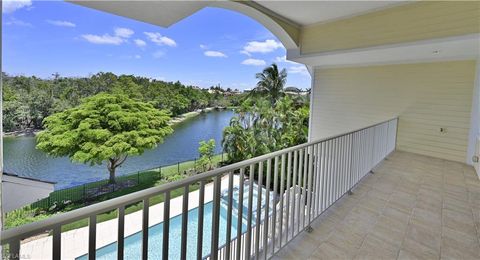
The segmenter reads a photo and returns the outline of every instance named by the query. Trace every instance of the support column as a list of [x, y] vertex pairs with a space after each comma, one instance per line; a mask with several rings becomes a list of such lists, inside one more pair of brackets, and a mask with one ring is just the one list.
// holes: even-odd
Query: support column
[[480, 136], [480, 58], [476, 64], [476, 76], [474, 85], [473, 89], [472, 102], [471, 115], [470, 124], [469, 139], [468, 143], [466, 163], [475, 167], [475, 168], [480, 179], [479, 162], [473, 162], [472, 157], [475, 155], [479, 156], [476, 151], [477, 140]]
[[[0, 233], [2, 229], [3, 231], [3, 217], [2, 202], [3, 198], [2, 194], [3, 168], [3, 74], [2, 63], [1, 58], [0, 59]], [[3, 27], [2, 22], [3, 18], [3, 14], [4, 13], [0, 14], [0, 35], [2, 35], [2, 29]], [[0, 39], [0, 58], [3, 57], [2, 49], [2, 42]], [[0, 254], [4, 255], [3, 254], [2, 245], [0, 243]], [[0, 8], [2, 8], [2, 2], [1, 4], [0, 2]]]
[[315, 68], [310, 66], [305, 65], [310, 73], [311, 77], [310, 99], [309, 112], [309, 119], [308, 138], [308, 142], [311, 142], [313, 137], [312, 132], [313, 126], [312, 128], [314, 109], [314, 103], [315, 79]]

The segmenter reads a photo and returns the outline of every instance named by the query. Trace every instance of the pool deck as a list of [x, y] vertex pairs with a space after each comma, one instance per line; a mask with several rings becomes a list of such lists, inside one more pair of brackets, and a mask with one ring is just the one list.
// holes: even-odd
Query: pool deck
[[[89, 227], [85, 227], [69, 231], [62, 233], [61, 250], [62, 259], [74, 259], [80, 256], [87, 254], [88, 250], [88, 235]], [[20, 255], [25, 259], [52, 259], [52, 237], [48, 236], [26, 242], [21, 244], [21, 248]], [[97, 243], [96, 247], [100, 248], [117, 241], [117, 235], [118, 220], [114, 219], [99, 223], [96, 225], [97, 235], [96, 239]], [[125, 216], [125, 237], [129, 236], [142, 230], [142, 211], [138, 211]], [[153, 226], [163, 221], [163, 202], [149, 207], [149, 226]], [[183, 197], [182, 195], [171, 200], [170, 205], [170, 218], [180, 215], [182, 213]], [[188, 210], [198, 207], [199, 197], [199, 190], [189, 192]], [[213, 201], [213, 183], [209, 183], [205, 185], [205, 203]], [[221, 190], [228, 189], [228, 175], [222, 178], [221, 185]], [[239, 177], [234, 174], [233, 186], [239, 185]]]

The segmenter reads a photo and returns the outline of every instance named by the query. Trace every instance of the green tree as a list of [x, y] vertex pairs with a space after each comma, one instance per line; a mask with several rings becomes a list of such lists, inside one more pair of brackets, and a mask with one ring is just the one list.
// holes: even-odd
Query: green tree
[[243, 98], [242, 95], [224, 95], [221, 86], [215, 86], [218, 92], [210, 93], [205, 89], [201, 89], [197, 87], [184, 85], [179, 82], [166, 82], [154, 79], [129, 75], [118, 75], [108, 72], [100, 72], [89, 77], [78, 78], [62, 77], [57, 73], [52, 74], [50, 79], [41, 79], [34, 76], [29, 77], [21, 76], [10, 76], [4, 73], [2, 78], [4, 89], [3, 103], [4, 107], [4, 128], [5, 132], [22, 131], [29, 129], [43, 129], [42, 120], [51, 114], [63, 111], [79, 105], [83, 99], [103, 92], [113, 94], [121, 94], [150, 103], [156, 108], [162, 110], [169, 110], [174, 117], [181, 114], [210, 106], [237, 106]]
[[92, 164], [101, 164], [106, 161], [109, 174], [109, 183], [115, 184], [115, 170], [130, 156], [142, 154], [147, 149], [152, 149], [159, 143], [163, 142], [164, 137], [174, 131], [168, 124], [170, 117], [167, 111], [157, 110], [150, 104], [131, 99], [124, 95], [102, 93], [85, 99], [79, 106], [51, 115], [44, 119], [45, 130], [40, 133], [37, 138], [37, 148], [55, 157], [68, 156], [72, 161]]
[[276, 103], [276, 101], [284, 95], [284, 87], [286, 83], [287, 73], [285, 69], [279, 70], [277, 65], [274, 63], [266, 68], [260, 73], [256, 73], [256, 78], [259, 80], [256, 85], [252, 92], [254, 94], [268, 95], [270, 102], [272, 106]]
[[[237, 115], [231, 119], [229, 126], [224, 129], [222, 143], [224, 151], [226, 152], [229, 163], [234, 163], [286, 148], [306, 142], [308, 134], [308, 125], [309, 109], [307, 104], [298, 107], [291, 97], [286, 96], [277, 100], [273, 107], [271, 107], [270, 100], [265, 98], [247, 99], [237, 111]], [[258, 175], [246, 169], [246, 174], [253, 174], [252, 179], [258, 179]], [[281, 181], [279, 178], [277, 182], [280, 188]], [[287, 187], [285, 182], [283, 187]]]
[[251, 158], [282, 149], [295, 145], [306, 142], [308, 134], [308, 120], [309, 114], [308, 103], [298, 107], [296, 104], [288, 95], [276, 101], [273, 107], [270, 106], [270, 101], [264, 98], [250, 99], [245, 100], [237, 111], [237, 115], [231, 119], [229, 126], [224, 129], [222, 143], [224, 151], [228, 154], [229, 162], [233, 163]]
[[214, 152], [216, 144], [214, 139], [210, 139], [209, 141], [202, 141], [199, 143], [199, 147], [198, 149], [200, 157], [198, 161], [200, 165], [203, 169], [204, 171], [212, 168]]

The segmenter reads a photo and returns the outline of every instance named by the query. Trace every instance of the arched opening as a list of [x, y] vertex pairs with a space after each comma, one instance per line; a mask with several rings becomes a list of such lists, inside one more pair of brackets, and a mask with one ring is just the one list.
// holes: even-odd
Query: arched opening
[[[9, 76], [26, 76], [19, 79], [19, 86], [23, 82], [33, 82], [38, 85], [42, 84], [48, 87], [53, 86], [52, 95], [43, 90], [46, 100], [60, 91], [55, 88], [59, 85], [78, 84], [72, 79], [71, 81], [61, 78], [88, 78], [93, 76], [102, 89], [104, 81], [108, 81], [112, 73], [119, 75], [126, 74], [149, 78], [160, 81], [175, 81], [180, 80], [186, 85], [199, 86], [205, 88], [219, 84], [218, 78], [211, 77], [212, 74], [204, 74], [198, 77], [186, 82], [178, 75], [187, 75], [199, 67], [208, 67], [213, 73], [217, 68], [202, 64], [203, 52], [197, 45], [203, 42], [195, 42], [195, 55], [181, 60], [191, 62], [198, 60], [190, 69], [183, 66], [174, 66], [167, 58], [175, 57], [174, 48], [163, 46], [167, 51], [173, 51], [165, 55], [156, 52], [159, 47], [143, 33], [160, 31], [164, 35], [170, 36], [168, 31], [174, 28], [169, 28], [162, 31], [157, 25], [145, 24], [113, 15], [99, 12], [93, 9], [105, 10], [101, 8], [87, 8], [64, 2], [56, 3], [67, 7], [69, 12], [78, 11], [77, 17], [73, 14], [64, 16], [61, 21], [54, 21], [46, 14], [41, 13], [50, 8], [47, 3], [38, 3], [37, 9], [27, 10], [19, 9], [14, 20], [12, 14], [4, 15], [7, 19], [5, 32], [7, 36], [15, 34], [23, 34], [27, 39], [29, 34], [43, 30], [50, 33], [34, 34], [36, 40], [28, 41], [34, 43], [44, 35], [48, 34], [51, 39], [62, 37], [68, 40], [68, 44], [52, 41], [47, 42], [38, 41], [38, 45], [49, 46], [41, 52], [35, 50], [35, 43], [29, 48], [25, 48], [10, 37], [4, 37], [4, 60], [10, 61], [3, 64], [5, 71], [3, 89], [8, 91], [7, 99], [15, 95], [11, 95], [14, 83]], [[251, 23], [255, 23], [265, 31], [270, 31], [268, 38], [262, 39], [274, 39], [278, 45], [283, 44], [286, 50], [296, 48], [295, 40], [283, 27], [267, 14], [243, 3], [233, 2], [210, 2], [200, 11], [194, 13], [192, 17], [208, 9], [224, 10], [227, 14], [221, 19], [215, 19], [214, 15], [210, 18], [219, 23], [230, 15], [235, 14], [242, 16]], [[51, 178], [55, 169], [74, 167], [84, 172], [97, 173], [94, 178], [101, 177], [102, 172], [90, 167], [86, 170], [87, 166], [81, 168], [77, 165], [73, 166], [67, 158], [61, 161], [46, 163], [44, 154], [37, 155], [41, 152], [35, 149], [35, 138], [28, 136], [31, 150], [33, 160], [28, 163], [20, 162], [12, 151], [24, 152], [20, 149], [13, 149], [15, 143], [22, 144], [13, 139], [6, 143], [8, 153], [5, 157], [6, 169], [18, 173], [30, 172], [29, 177], [51, 180], [61, 179], [57, 176]], [[267, 57], [260, 53], [253, 53], [258, 56], [248, 57], [238, 52], [246, 45], [247, 39], [241, 39], [238, 43], [237, 49], [230, 50], [229, 59], [236, 55], [235, 60], [231, 68], [226, 68], [230, 73], [240, 75], [248, 86], [242, 86], [238, 85], [240, 90], [255, 87], [255, 73], [261, 72], [264, 67], [274, 62], [276, 58], [283, 58], [281, 62], [283, 67], [287, 69], [297, 67], [297, 74], [289, 72], [289, 79], [305, 75], [305, 70], [298, 72], [298, 67], [304, 67], [300, 64], [293, 64], [285, 61], [284, 48], [277, 48], [278, 52]], [[64, 106], [70, 106], [68, 99], [77, 95], [81, 88], [71, 87], [65, 95], [65, 100], [52, 102], [51, 107], [47, 107], [33, 128], [29, 125], [29, 129], [41, 128], [42, 119], [47, 116], [53, 111], [58, 111]], [[4, 110], [4, 113], [9, 113], [19, 108], [23, 109], [27, 102], [18, 102], [12, 97], [8, 105], [9, 110]], [[250, 64], [249, 66], [239, 65], [242, 61], [249, 58], [263, 59], [264, 63], [260, 65]], [[286, 87], [310, 88], [309, 81], [307, 78], [298, 84], [287, 82]], [[178, 70], [180, 74], [168, 75], [164, 80], [162, 70], [166, 68], [172, 70]], [[39, 16], [37, 28], [33, 30], [33, 21], [28, 19], [36, 12]], [[203, 79], [214, 78], [204, 85], [196, 85], [193, 80], [203, 77]], [[144, 59], [152, 61], [151, 66], [145, 67], [139, 67], [139, 62]], [[13, 126], [6, 128], [4, 123], [4, 129], [9, 132], [22, 131], [21, 127]], [[64, 187], [78, 183], [76, 179], [72, 180], [64, 178]], [[127, 164], [121, 169], [126, 174], [140, 169], [127, 168]], [[196, 149], [192, 149], [192, 155], [188, 158], [183, 158], [180, 160], [189, 160], [197, 156]], [[134, 52], [127, 53], [121, 48], [131, 46]], [[196, 146], [199, 142], [195, 141], [183, 147]], [[36, 55], [45, 54], [49, 55], [48, 60]], [[115, 66], [109, 68], [107, 63], [98, 66], [101, 62], [107, 62]], [[179, 49], [185, 47], [185, 43], [179, 41]], [[143, 26], [137, 29], [132, 27], [135, 23]], [[136, 45], [136, 39], [142, 39], [141, 45]], [[233, 65], [243, 70], [244, 74], [239, 73], [239, 69], [235, 69]], [[251, 34], [248, 40], [258, 40]], [[216, 62], [220, 63], [226, 60], [217, 58]], [[178, 26], [187, 21], [186, 19], [178, 22]], [[159, 163], [155, 161], [150, 167], [155, 167]], [[34, 165], [38, 162], [43, 165], [43, 168]], [[113, 49], [118, 50], [110, 54], [106, 53]], [[221, 82], [223, 86], [237, 89]], [[198, 29], [202, 28], [208, 31], [208, 27], [201, 27], [199, 24]], [[12, 119], [9, 114], [2, 118]], [[11, 63], [14, 59], [16, 63], [16, 68]], [[40, 98], [33, 98], [30, 100], [44, 100]], [[169, 164], [173, 162], [161, 162], [161, 164]], [[100, 72], [106, 72], [102, 75], [95, 75]], [[106, 25], [109, 20], [114, 21], [110, 24]], [[243, 27], [238, 27], [234, 30], [241, 30]], [[16, 57], [12, 59], [14, 49]], [[144, 161], [136, 165], [145, 165]], [[91, 27], [84, 27], [88, 22]], [[179, 111], [178, 115], [187, 111]], [[61, 163], [62, 167], [58, 167], [57, 163]], [[42, 73], [38, 68], [44, 68]], [[142, 52], [141, 48], [148, 48]], [[117, 32], [116, 29], [124, 29]], [[147, 43], [147, 47], [141, 46]], [[94, 47], [99, 49], [92, 51]], [[41, 65], [40, 62], [48, 62]], [[158, 73], [150, 73], [154, 70]], [[141, 71], [145, 68], [150, 70]], [[218, 140], [222, 139], [220, 134]], [[83, 59], [87, 60], [86, 64]], [[118, 9], [115, 13], [119, 13]], [[69, 63], [65, 63], [68, 59]]]
[[[229, 1], [214, 1], [209, 4], [209, 6], [214, 7], [218, 7], [227, 9], [235, 11], [243, 14], [255, 20], [260, 23], [277, 37], [282, 43], [287, 50], [291, 50], [298, 49], [298, 42], [292, 37], [296, 37], [298, 32], [296, 30], [295, 25], [287, 24], [283, 26], [276, 21], [270, 16], [265, 13], [246, 4], [241, 2]], [[289, 33], [286, 29], [287, 26], [291, 26], [291, 32]]]
[[[52, 86], [52, 93], [56, 91], [61, 92], [63, 96], [63, 90], [55, 88], [58, 86], [70, 86], [67, 94], [69, 95], [64, 95], [66, 97], [65, 100], [59, 100], [62, 101], [66, 101], [63, 103], [57, 102], [51, 103], [54, 105], [59, 105], [58, 110], [60, 110], [60, 105], [66, 105], [70, 106], [68, 98], [71, 98], [69, 93], [73, 93], [72, 97], [77, 94], [75, 91], [80, 90], [85, 90], [78, 87], [76, 79], [77, 80], [82, 82], [83, 86], [88, 86], [92, 79], [91, 78], [93, 77], [95, 81], [95, 85], [100, 89], [104, 87], [104, 85], [106, 89], [110, 88], [106, 85], [114, 85], [108, 82], [115, 81], [119, 81], [120, 79], [126, 83], [128, 83], [128, 86], [133, 86], [131, 93], [133, 95], [140, 94], [140, 93], [145, 95], [142, 97], [154, 97], [154, 95], [150, 95], [155, 92], [161, 92], [161, 86], [158, 86], [159, 89], [154, 89], [158, 85], [149, 85], [151, 82], [166, 81], [175, 81], [182, 78], [176, 78], [176, 75], [170, 76], [169, 75], [168, 80], [165, 80], [159, 77], [155, 78], [151, 76], [149, 78], [147, 72], [140, 74], [136, 74], [139, 76], [138, 83], [133, 79], [136, 78], [130, 74], [134, 74], [135, 74], [143, 68], [134, 68], [140, 59], [148, 59], [153, 62], [150, 67], [151, 71], [160, 70], [169, 67], [173, 67], [173, 70], [177, 69], [180, 73], [185, 75], [191, 73], [191, 71], [195, 71], [195, 68], [192, 67], [192, 70], [186, 69], [183, 66], [183, 72], [181, 65], [176, 68], [167, 60], [165, 60], [162, 52], [156, 52], [162, 47], [171, 51], [168, 56], [172, 57], [176, 55], [173, 49], [167, 49], [170, 47], [175, 46], [175, 42], [172, 39], [166, 38], [165, 34], [169, 33], [165, 31], [160, 31], [157, 26], [151, 25], [141, 24], [142, 28], [135, 29], [137, 28], [130, 27], [133, 20], [125, 21], [121, 23], [112, 22], [107, 25], [102, 23], [109, 19], [117, 19], [120, 17], [115, 17], [111, 15], [100, 14], [105, 16], [109, 18], [104, 19], [100, 19], [97, 21], [92, 22], [92, 18], [91, 20], [90, 17], [84, 17], [85, 24], [89, 22], [90, 26], [89, 28], [84, 28], [81, 20], [74, 21], [74, 23], [69, 20], [76, 17], [65, 16], [64, 20], [60, 21], [46, 20], [50, 17], [41, 17], [41, 23], [38, 27], [43, 26], [45, 29], [48, 26], [53, 26], [47, 28], [56, 28], [56, 34], [63, 36], [68, 34], [73, 36], [67, 40], [74, 45], [69, 51], [67, 51], [56, 47], [60, 43], [51, 42], [49, 43], [47, 52], [54, 55], [49, 57], [48, 61], [55, 61], [56, 59], [63, 60], [69, 59], [74, 62], [70, 66], [63, 64], [65, 63], [60, 62], [55, 66], [50, 66], [46, 65], [42, 67], [48, 68], [42, 73], [42, 75], [38, 78], [30, 75], [35, 75], [36, 73], [34, 70], [28, 71], [29, 70], [28, 66], [24, 65], [18, 66], [19, 70], [13, 70], [14, 73], [18, 74], [23, 73], [20, 71], [24, 70], [23, 74], [28, 76], [24, 78], [28, 78], [24, 81], [28, 83], [28, 82], [38, 81], [38, 84], [35, 82], [31, 85], [40, 85], [41, 82], [42, 86], [48, 87]], [[238, 53], [244, 47], [239, 47], [233, 50], [230, 50], [230, 54], [226, 53], [233, 56], [236, 55], [235, 65], [239, 66], [243, 66], [243, 69], [247, 68], [250, 70], [254, 70], [251, 74], [246, 75], [253, 80], [256, 72], [261, 72], [263, 68], [272, 62], [276, 57], [275, 56], [282, 55], [284, 54], [284, 50], [281, 46], [280, 41], [284, 45], [285, 49], [293, 49], [297, 48], [293, 37], [285, 30], [283, 28], [280, 24], [276, 23], [274, 18], [272, 18], [258, 10], [254, 10], [256, 9], [239, 3], [213, 3], [208, 7], [213, 7], [210, 9], [227, 9], [232, 11], [232, 13], [237, 12], [241, 16], [245, 15], [254, 19], [248, 19], [253, 21], [252, 23], [256, 21], [262, 25], [274, 35], [278, 38], [277, 39], [269, 33], [268, 39], [275, 39], [275, 44], [279, 47], [276, 49], [280, 53], [276, 53], [273, 57], [273, 54], [267, 58], [265, 58], [264, 64], [252, 64], [256, 66], [248, 66], [240, 65], [242, 60], [250, 58]], [[155, 173], [164, 173], [157, 175], [159, 180], [161, 178], [167, 178], [164, 176], [169, 176], [167, 170], [172, 171], [174, 176], [186, 176], [187, 174], [191, 174], [190, 169], [191, 171], [191, 162], [193, 158], [194, 172], [197, 164], [197, 157], [187, 158], [188, 162], [183, 163], [181, 162], [173, 165], [175, 167], [170, 167], [171, 165], [170, 163], [162, 164], [164, 163], [159, 163], [159, 158], [167, 158], [166, 153], [164, 155], [156, 154], [152, 152], [149, 154], [152, 156], [151, 159], [153, 169], [158, 169]], [[128, 162], [133, 162], [130, 164], [126, 164], [122, 165], [124, 172], [126, 176], [135, 176], [132, 182], [126, 182], [124, 188], [134, 188], [135, 186], [128, 187], [129, 183], [135, 184], [141, 183], [141, 176], [145, 176], [143, 170], [151, 167], [144, 162], [146, 161], [140, 162], [141, 161], [136, 162], [130, 157]], [[177, 138], [176, 142], [170, 141], [172, 144], [171, 148], [182, 148], [186, 150], [191, 150], [195, 155], [193, 156], [198, 156], [196, 146], [198, 146], [198, 141], [195, 141], [189, 144], [182, 143], [185, 139], [199, 135], [199, 133], [203, 134], [208, 132], [204, 126], [204, 125], [199, 124], [198, 129], [194, 130], [190, 127], [191, 131], [183, 131], [185, 138]], [[103, 185], [101, 189], [93, 188], [95, 189], [86, 189], [84, 184], [83, 186], [77, 184], [84, 181], [84, 180], [89, 181], [91, 180], [70, 179], [65, 178], [65, 176], [60, 176], [59, 179], [65, 180], [63, 184], [65, 185], [66, 189], [74, 188], [77, 186], [84, 188], [77, 189], [82, 192], [80, 196], [87, 196], [88, 198], [93, 200], [92, 193], [95, 197], [109, 194], [103, 193], [103, 189]], [[203, 54], [203, 50], [199, 49], [199, 45], [201, 42], [194, 42], [195, 51], [197, 56], [191, 57], [184, 56], [181, 61], [189, 61], [198, 57], [202, 57], [204, 53]], [[130, 75], [122, 75], [118, 77], [112, 73], [108, 73], [108, 65], [99, 65], [95, 64], [101, 61], [105, 62], [109, 58], [109, 63], [115, 65], [111, 67], [117, 75], [124, 74], [128, 74]], [[221, 117], [219, 116], [213, 118], [213, 114], [210, 118], [210, 121], [214, 123], [211, 124], [219, 124], [218, 122], [225, 119], [227, 116], [231, 117], [231, 112], [230, 114]], [[83, 173], [77, 172], [80, 174], [72, 174], [71, 168], [66, 170], [62, 169], [63, 172], [67, 172], [72, 176], [86, 176], [84, 169], [86, 168], [80, 169]], [[140, 88], [136, 88], [136, 85], [141, 85], [139, 84], [143, 84], [147, 85], [153, 89], [151, 92], [147, 93], [146, 94], [145, 87], [143, 92]], [[126, 53], [127, 52], [122, 53], [122, 48], [126, 47], [129, 46], [141, 55], [136, 56], [134, 52]], [[51, 165], [51, 168], [43, 170], [42, 171], [46, 173], [52, 174], [53, 169], [60, 169], [60, 167], [57, 167], [54, 161]], [[82, 46], [89, 48], [96, 46], [100, 48], [92, 53], [83, 52], [87, 49], [82, 49]], [[76, 246], [81, 242], [75, 241], [68, 242], [64, 242], [61, 246]], [[35, 62], [35, 60], [41, 60], [33, 55], [29, 57], [29, 62], [36, 67], [38, 66]], [[82, 254], [78, 254], [72, 250], [59, 250], [59, 252], [63, 254], [66, 253], [71, 253], [75, 257]], [[70, 67], [70, 69], [74, 70], [76, 75], [82, 75], [77, 77], [79, 78], [74, 79], [75, 75], [68, 73], [68, 69], [66, 70], [61, 70], [62, 68], [66, 68]], [[30, 142], [32, 148], [32, 152], [35, 151], [35, 139], [32, 137], [28, 137], [31, 139], [27, 140]], [[9, 151], [9, 156], [15, 160], [19, 161], [18, 157], [12, 156], [11, 150], [12, 152], [16, 149], [9, 148], [4, 151]], [[23, 244], [22, 247], [25, 248], [32, 247], [30, 248], [35, 248], [35, 240], [32, 240], [30, 244], [27, 245]], [[96, 171], [101, 174], [105, 173], [102, 165], [98, 169], [88, 168], [92, 171]], [[49, 95], [48, 91], [42, 91], [41, 95], [46, 94], [45, 97], [53, 99], [52, 96], [58, 94], [56, 93]], [[174, 96], [169, 96], [161, 100], [163, 101], [166, 100], [165, 102], [178, 99]], [[179, 161], [180, 156], [169, 151], [169, 153], [173, 159]], [[67, 158], [58, 163], [60, 163], [69, 167], [71, 166]], [[131, 170], [128, 165], [134, 166], [135, 165], [142, 167], [142, 168], [135, 171]], [[195, 90], [191, 90], [192, 92], [199, 89], [198, 87], [192, 86], [195, 84], [184, 84], [188, 87]], [[283, 56], [283, 65], [291, 67], [295, 65], [285, 62], [285, 57]], [[24, 48], [25, 53], [21, 55], [23, 60], [25, 60], [24, 57], [28, 57], [27, 49]], [[34, 167], [30, 167], [37, 173], [41, 171], [40, 167]], [[111, 55], [107, 57], [107, 52], [114, 49], [117, 50]], [[88, 63], [83, 63], [80, 58], [91, 59]], [[180, 46], [184, 47], [186, 46], [185, 42], [178, 41]], [[242, 45], [246, 44], [247, 40], [243, 39], [239, 41]], [[147, 48], [147, 52], [141, 53], [140, 48]], [[12, 100], [9, 107], [13, 109], [15, 108], [13, 101]], [[50, 208], [50, 204], [42, 204], [42, 207]], [[83, 57], [76, 56], [79, 58], [78, 60], [74, 57], [81, 52]], [[116, 62], [110, 57], [113, 55], [119, 55], [116, 57]], [[70, 203], [80, 203], [80, 202], [69, 199]], [[207, 78], [210, 77], [210, 74], [203, 74], [203, 77]], [[10, 80], [9, 84], [12, 83], [8, 88], [9, 90], [14, 89], [11, 87], [13, 84]], [[107, 73], [99, 73], [99, 75], [94, 75], [92, 76], [93, 73], [97, 73], [103, 71]], [[182, 169], [183, 166], [188, 167], [188, 172]], [[165, 84], [170, 83], [176, 87], [177, 83], [165, 82]], [[126, 66], [118, 70], [116, 67], [125, 65]], [[32, 95], [32, 100], [42, 100], [37, 98], [36, 98]], [[47, 203], [51, 203], [51, 200], [47, 199], [41, 201], [46, 201]], [[53, 34], [49, 34], [53, 39], [57, 36]], [[163, 142], [163, 148], [168, 143], [168, 141]], [[223, 162], [223, 156], [221, 157], [216, 158]], [[136, 172], [136, 175], [127, 175], [132, 172]], [[35, 257], [44, 258], [40, 255], [35, 254]], [[12, 148], [13, 140], [8, 144]], [[58, 53], [63, 53], [64, 56], [58, 56]], [[99, 234], [105, 235], [106, 232], [99, 232]], [[16, 83], [15, 81], [15, 86], [24, 83]], [[163, 46], [157, 45], [159, 43], [165, 44]], [[115, 192], [115, 186], [113, 186], [112, 191]], [[217, 51], [216, 58], [220, 57]], [[238, 71], [233, 70], [233, 73], [238, 73]], [[20, 26], [19, 22], [17, 22], [16, 26]], [[250, 83], [249, 81], [250, 87], [255, 85]], [[49, 158], [45, 158], [41, 155], [43, 159], [47, 160]], [[42, 163], [45, 167], [48, 163]], [[26, 30], [31, 27], [25, 26], [28, 27], [23, 29]], [[189, 35], [183, 34], [187, 37], [191, 37]], [[261, 55], [263, 54], [255, 53], [255, 55]], [[201, 64], [199, 65], [205, 67], [205, 64]], [[178, 88], [182, 88], [185, 86], [178, 86]], [[159, 73], [157, 73], [158, 76], [163, 76]], [[162, 34], [164, 35], [159, 35], [159, 30]], [[93, 60], [93, 58], [98, 58], [98, 60]], [[201, 137], [207, 139], [211, 137]], [[112, 219], [107, 219], [104, 221], [109, 221]], [[140, 95], [136, 98], [141, 99]], [[44, 10], [46, 9], [46, 6], [43, 6]], [[55, 73], [53, 76], [49, 73]], [[203, 120], [202, 122], [207, 122], [207, 120]], [[49, 179], [49, 177], [44, 177], [45, 179]], [[173, 181], [173, 179], [169, 179], [168, 181]], [[79, 169], [78, 165], [74, 166]], [[24, 18], [28, 18], [25, 14]], [[26, 22], [22, 25], [26, 26]], [[257, 39], [249, 39], [254, 41]], [[12, 44], [8, 46], [16, 46]], [[216, 61], [224, 61], [220, 59]], [[305, 87], [309, 85], [305, 85], [301, 87]], [[84, 92], [88, 94], [88, 90]], [[210, 92], [207, 90], [202, 92]], [[177, 133], [181, 133], [180, 129]], [[46, 29], [49, 30], [55, 31], [52, 29]], [[162, 63], [157, 61], [162, 60]], [[236, 91], [228, 91], [231, 92], [238, 92]], [[17, 103], [22, 104], [22, 101]], [[84, 197], [82, 197], [82, 200], [85, 200]], [[23, 50], [19, 48], [20, 52]], [[183, 58], [187, 57], [188, 59], [183, 59]], [[59, 170], [58, 172], [60, 175], [61, 173]], [[174, 36], [173, 39], [177, 40]], [[31, 11], [35, 13], [35, 10]], [[95, 15], [99, 15], [97, 12]], [[265, 41], [265, 38], [261, 39]], [[138, 47], [140, 49], [134, 49]], [[35, 50], [29, 50], [33, 52]], [[86, 69], [82, 70], [82, 67]], [[58, 71], [60, 75], [56, 73]], [[71, 77], [68, 80], [67, 77]], [[178, 85], [182, 85], [179, 82]], [[57, 108], [51, 110], [57, 110]], [[22, 171], [16, 171], [20, 173]], [[253, 65], [251, 64], [245, 64], [248, 65]], [[189, 111], [192, 112], [197, 112], [195, 111]], [[113, 235], [111, 238], [114, 239]], [[14, 25], [12, 21], [12, 26]], [[30, 42], [35, 42], [34, 40]], [[64, 45], [67, 46], [71, 44]], [[49, 83], [47, 84], [42, 84], [44, 83]], [[120, 88], [116, 90], [121, 90]], [[72, 185], [71, 187], [67, 185]], [[69, 258], [68, 256], [64, 258]], [[9, 72], [9, 69], [6, 70]], [[90, 71], [92, 74], [89, 74]], [[156, 61], [156, 63], [152, 61]], [[51, 111], [50, 109], [47, 111]], [[164, 169], [162, 172], [162, 168]], [[78, 29], [71, 29], [76, 28]], [[44, 115], [48, 116], [47, 114]], [[123, 61], [120, 60], [123, 59]], [[190, 102], [187, 103], [190, 104]], [[81, 10], [84, 11], [86, 10]], [[91, 11], [93, 10], [88, 10]], [[214, 57], [216, 56], [211, 56]], [[129, 61], [124, 61], [127, 60]], [[198, 90], [201, 91], [203, 90]], [[151, 101], [153, 100], [148, 100]], [[268, 142], [263, 142], [266, 143]], [[48, 175], [51, 176], [53, 175]], [[11, 223], [13, 222], [8, 222]], [[87, 240], [82, 240], [85, 241]]]

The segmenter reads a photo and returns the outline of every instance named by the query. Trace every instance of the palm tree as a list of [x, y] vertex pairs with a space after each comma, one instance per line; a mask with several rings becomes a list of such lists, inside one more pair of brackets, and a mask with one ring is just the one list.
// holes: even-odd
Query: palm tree
[[256, 86], [252, 91], [252, 93], [259, 93], [268, 95], [272, 106], [275, 104], [278, 99], [284, 95], [284, 87], [286, 82], [287, 74], [286, 70], [284, 68], [279, 72], [278, 66], [274, 63], [270, 66], [265, 68], [261, 73], [257, 73], [255, 77], [259, 80]]

